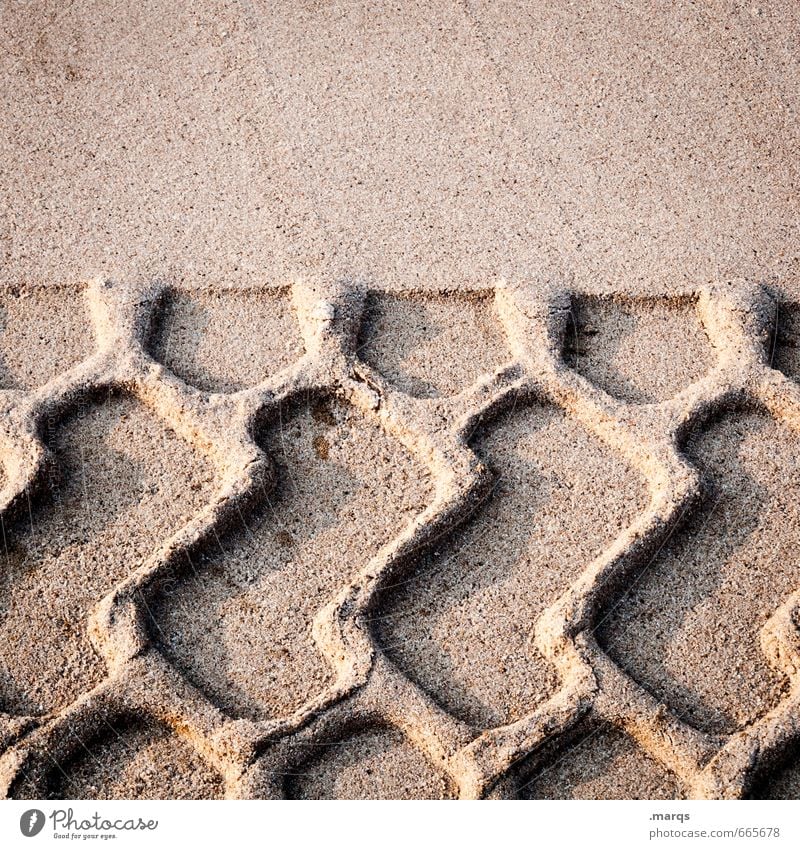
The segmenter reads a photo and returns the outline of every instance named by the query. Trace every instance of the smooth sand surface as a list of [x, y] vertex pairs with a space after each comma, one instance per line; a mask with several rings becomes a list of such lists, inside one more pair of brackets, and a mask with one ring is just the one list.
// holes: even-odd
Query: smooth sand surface
[[797, 164], [798, 10], [794, 2], [624, 5], [561, 2], [316, 4], [207, 0], [192, 4], [152, 0], [131, 5], [100, 0], [68, 5], [55, 1], [3, 3], [0, 72], [4, 222], [0, 281], [74, 283], [98, 272], [120, 279], [142, 276], [187, 283], [281, 283], [289, 275], [362, 277], [383, 288], [450, 286], [565, 272], [599, 284], [620, 283], [660, 292], [669, 283], [742, 276], [771, 282], [783, 292], [798, 294]]
[[268, 3], [264, 0], [14, 2], [0, 8], [0, 519], [0, 783], [8, 796], [175, 798], [266, 796], [297, 798], [684, 798], [694, 796], [798, 797], [798, 608], [781, 608], [800, 587], [800, 388], [800, 218], [798, 214], [800, 11], [797, 4], [540, 2]]

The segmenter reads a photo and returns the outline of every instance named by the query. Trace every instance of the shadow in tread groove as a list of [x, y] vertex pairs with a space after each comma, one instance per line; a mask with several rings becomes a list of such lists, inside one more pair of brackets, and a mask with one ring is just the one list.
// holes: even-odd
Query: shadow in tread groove
[[649, 403], [668, 399], [704, 375], [712, 365], [712, 348], [691, 302], [649, 299], [640, 301], [590, 297], [574, 299], [571, 320], [565, 336], [564, 360], [590, 381], [611, 395], [632, 403]]
[[785, 687], [785, 679], [770, 667], [761, 650], [759, 632], [766, 620], [800, 583], [797, 566], [800, 543], [800, 456], [797, 451], [797, 435], [761, 412], [741, 411], [727, 413], [690, 438], [685, 451], [702, 472], [708, 489], [704, 505], [667, 544], [655, 561], [633, 582], [627, 594], [611, 606], [599, 628], [598, 640], [617, 663], [691, 725], [712, 732], [729, 733], [759, 717], [778, 702]]
[[555, 671], [533, 646], [531, 636], [537, 617], [566, 590], [588, 564], [645, 508], [649, 496], [641, 478], [575, 422], [557, 410], [536, 405], [516, 408], [488, 426], [473, 442], [473, 447], [497, 476], [491, 496], [465, 524], [424, 555], [408, 578], [383, 590], [373, 626], [380, 644], [397, 665], [455, 716], [478, 727], [492, 727], [522, 718], [559, 688]]
[[446, 297], [397, 295], [372, 293], [368, 298], [359, 338], [359, 356], [401, 391], [419, 397], [430, 398], [455, 394], [471, 385], [481, 374], [492, 371], [510, 357], [494, 308], [491, 295], [449, 293]]
[[610, 725], [602, 725], [596, 728], [585, 723], [571, 744], [559, 747], [546, 766], [533, 777], [524, 781], [519, 796], [524, 799], [681, 799], [682, 792], [677, 778], [649, 756], [625, 733]]
[[428, 475], [401, 446], [349, 406], [313, 399], [308, 406], [286, 410], [257, 439], [277, 464], [276, 489], [264, 495], [260, 508], [221, 542], [223, 551], [209, 550], [199, 559], [186, 563], [182, 575], [155, 588], [151, 606], [155, 619], [152, 631], [164, 654], [215, 702], [232, 716], [259, 719], [288, 715], [333, 682], [333, 672], [313, 641], [311, 627], [314, 614], [429, 502], [433, 493]]
[[46, 799], [214, 799], [224, 797], [224, 786], [221, 776], [196, 753], [188, 743], [181, 741], [169, 728], [150, 722], [116, 720], [106, 726], [104, 732], [79, 748], [73, 757], [52, 770]]
[[187, 291], [174, 290], [165, 294], [155, 318], [149, 345], [153, 356], [187, 383], [208, 392], [233, 392], [255, 385], [293, 363], [302, 356], [304, 350], [297, 323], [286, 290], [239, 291], [235, 290]]
[[794, 761], [787, 766], [759, 782], [748, 798], [759, 799], [790, 800], [800, 800], [800, 760], [796, 751]]
[[800, 304], [782, 304], [779, 307], [773, 362], [774, 367], [780, 370], [793, 379], [800, 380]]
[[285, 793], [289, 799], [452, 799], [453, 792], [446, 779], [399, 731], [379, 728], [364, 730], [342, 740], [318, 745], [318, 754], [302, 764], [287, 781]]
[[62, 708], [103, 679], [106, 668], [89, 643], [85, 624], [92, 608], [113, 586], [133, 572], [163, 541], [188, 521], [210, 497], [215, 477], [209, 463], [139, 403], [127, 397], [111, 396], [107, 400], [91, 399], [44, 435], [55, 459], [31, 514], [3, 524], [7, 549], [0, 554], [0, 709], [17, 714], [40, 714]]

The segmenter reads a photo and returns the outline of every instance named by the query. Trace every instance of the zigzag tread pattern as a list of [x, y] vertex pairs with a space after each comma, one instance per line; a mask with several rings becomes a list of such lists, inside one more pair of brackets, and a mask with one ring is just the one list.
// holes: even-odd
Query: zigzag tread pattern
[[[407, 375], [404, 333], [428, 332], [424, 292], [381, 296], [354, 285], [235, 291], [227, 324], [195, 332], [221, 291], [183, 294], [95, 279], [79, 293], [92, 322], [83, 327], [75, 300], [67, 297], [75, 334], [2, 363], [0, 447], [5, 475], [0, 503], [5, 548], [0, 733], [0, 783], [7, 798], [95, 796], [271, 798], [335, 796], [505, 798], [610, 794], [608, 776], [638, 773], [639, 790], [619, 783], [618, 794], [656, 798], [740, 798], [794, 788], [789, 755], [800, 747], [800, 583], [791, 543], [766, 557], [799, 486], [790, 448], [800, 424], [792, 309], [776, 334], [776, 302], [769, 293], [744, 281], [722, 282], [644, 301], [625, 291], [599, 296], [559, 281], [439, 294], [469, 324], [473, 348], [442, 377], [435, 340]], [[610, 321], [616, 344], [624, 344], [637, 310], [651, 323], [670, 310], [696, 317], [708, 343], [676, 352], [693, 379], [622, 374], [591, 349]], [[532, 491], [556, 488], [569, 506], [559, 525], [535, 529], [523, 550], [512, 550], [485, 517], [507, 498], [533, 527], [538, 503], [514, 502], [514, 485], [527, 476]], [[233, 351], [237, 377], [185, 366], [204, 344], [218, 350], [249, 332], [257, 315], [278, 317], [285, 346], [252, 336], [252, 356]], [[630, 503], [612, 517], [602, 501], [584, 510], [573, 482], [621, 467]], [[366, 489], [383, 521], [359, 524], [351, 499], [356, 456], [370, 469]], [[5, 326], [13, 331], [16, 300], [45, 317], [53, 290], [6, 291]], [[737, 513], [737, 496], [748, 488], [774, 506], [765, 521]], [[568, 443], [596, 459], [552, 474], [553, 457]], [[759, 471], [746, 464], [759, 440], [780, 443], [772, 467]], [[511, 622], [509, 645], [479, 619], [484, 604]], [[743, 601], [731, 559], [752, 565], [753, 596]], [[748, 639], [735, 649], [722, 624], [740, 616]], [[19, 598], [39, 616], [28, 634], [15, 612]], [[114, 456], [84, 458], [98, 432]], [[458, 656], [442, 651], [442, 626], [460, 643]], [[344, 533], [354, 557], [336, 557], [337, 537]], [[70, 583], [71, 609], [58, 594], [58, 576]], [[128, 475], [150, 481], [144, 494], [127, 485]], [[411, 305], [393, 328], [392, 303]], [[498, 324], [484, 327], [477, 316], [489, 307]], [[718, 606], [702, 622], [691, 617], [708, 604]], [[102, 495], [87, 512], [86, 486]], [[527, 450], [525, 470], [509, 444]], [[644, 339], [640, 359], [657, 356]], [[671, 608], [658, 608], [667, 584]], [[298, 656], [307, 677], [293, 675]]]

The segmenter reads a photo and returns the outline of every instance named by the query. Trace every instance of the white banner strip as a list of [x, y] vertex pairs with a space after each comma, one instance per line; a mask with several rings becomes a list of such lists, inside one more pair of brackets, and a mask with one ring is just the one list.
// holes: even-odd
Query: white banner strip
[[116, 846], [165, 847], [221, 845], [224, 849], [318, 844], [326, 849], [348, 849], [365, 844], [422, 846], [510, 846], [520, 849], [531, 847], [664, 847], [800, 847], [800, 802], [649, 802], [645, 801], [427, 802], [338, 802], [334, 801], [300, 802], [58, 801], [54, 802], [7, 802], [0, 804], [0, 847], [22, 847], [94, 841]]

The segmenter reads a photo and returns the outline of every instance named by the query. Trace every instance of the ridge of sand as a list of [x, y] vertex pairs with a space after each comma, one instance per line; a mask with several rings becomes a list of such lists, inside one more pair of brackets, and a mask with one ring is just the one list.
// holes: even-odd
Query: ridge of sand
[[[623, 382], [654, 372], [655, 397], [615, 398], [564, 361], [565, 343], [590, 294], [558, 283], [487, 287], [474, 296], [481, 309], [461, 318], [485, 331], [450, 333], [449, 292], [384, 296], [355, 285], [294, 285], [288, 290], [230, 297], [95, 280], [83, 290], [95, 347], [74, 349], [57, 369], [24, 340], [40, 332], [37, 317], [14, 326], [25, 388], [2, 391], [3, 522], [10, 535], [2, 622], [20, 636], [14, 605], [41, 619], [41, 656], [5, 646], [3, 660], [0, 777], [5, 795], [128, 794], [161, 751], [198, 773], [195, 795], [316, 797], [343, 793], [462, 797], [632, 793], [621, 774], [644, 769], [651, 795], [724, 798], [774, 792], [791, 783], [800, 707], [800, 592], [757, 534], [795, 539], [797, 522], [780, 498], [797, 487], [784, 436], [800, 429], [800, 388], [793, 380], [791, 309], [775, 335], [776, 306], [766, 291], [737, 281], [672, 292], [682, 318], [669, 324], [668, 343], [699, 351], [680, 371], [647, 359], [648, 339], [617, 355], [614, 367]], [[670, 306], [623, 291], [604, 304], [592, 357], [601, 365], [621, 319], [632, 338], [654, 332], [647, 310]], [[697, 683], [709, 665], [733, 665], [740, 645], [743, 682], [756, 685], [753, 699], [730, 711], [737, 689]], [[411, 341], [395, 351], [390, 327], [422, 302], [424, 318], [417, 343], [440, 364], [428, 377]], [[702, 535], [709, 494], [728, 485], [731, 523], [745, 536]], [[263, 349], [251, 360], [227, 357], [235, 336], [265, 335]], [[676, 553], [681, 545], [701, 559], [717, 548], [716, 585]], [[665, 581], [700, 601], [687, 619], [679, 593], [653, 617]], [[475, 559], [477, 581], [456, 586], [465, 573], [454, 554], [461, 542]], [[748, 570], [754, 543], [777, 585]], [[57, 604], [69, 604], [78, 635], [58, 627]], [[738, 519], [741, 501], [763, 506], [751, 528]], [[174, 793], [174, 775], [154, 777], [155, 792]], [[176, 346], [165, 346], [165, 326], [183, 321]], [[375, 311], [387, 321], [387, 339], [373, 340]], [[180, 374], [204, 386], [240, 390], [209, 393], [179, 378]], [[428, 606], [403, 622], [406, 602]], [[688, 657], [681, 680], [670, 652]], [[743, 603], [724, 587], [742, 584]], [[509, 531], [493, 542], [490, 525]], [[85, 326], [64, 338], [87, 339]]]

